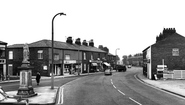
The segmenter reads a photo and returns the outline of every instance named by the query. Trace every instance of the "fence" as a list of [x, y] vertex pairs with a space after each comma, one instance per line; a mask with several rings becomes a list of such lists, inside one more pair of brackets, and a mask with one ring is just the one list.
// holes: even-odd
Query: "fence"
[[163, 74], [163, 78], [177, 79], [185, 79], [185, 70], [173, 70], [170, 74], [166, 73], [168, 74]]

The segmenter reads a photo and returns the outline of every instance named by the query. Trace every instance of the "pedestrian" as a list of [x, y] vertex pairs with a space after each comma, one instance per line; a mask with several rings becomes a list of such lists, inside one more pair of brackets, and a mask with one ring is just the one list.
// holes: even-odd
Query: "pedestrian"
[[36, 79], [37, 85], [39, 85], [41, 76], [39, 72], [37, 72]]

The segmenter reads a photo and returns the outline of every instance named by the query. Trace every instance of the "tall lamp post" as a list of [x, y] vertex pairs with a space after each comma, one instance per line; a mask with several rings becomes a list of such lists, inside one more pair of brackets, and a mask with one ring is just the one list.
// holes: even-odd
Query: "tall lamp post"
[[58, 13], [53, 17], [52, 22], [52, 59], [51, 72], [51, 89], [54, 89], [54, 81], [53, 68], [54, 54], [53, 53], [54, 39], [54, 20], [57, 15], [61, 15], [59, 16], [63, 15], [67, 15], [63, 13]]
[[117, 50], [120, 50], [120, 48], [117, 48], [115, 51], [116, 58], [115, 63], [115, 67], [117, 72]]

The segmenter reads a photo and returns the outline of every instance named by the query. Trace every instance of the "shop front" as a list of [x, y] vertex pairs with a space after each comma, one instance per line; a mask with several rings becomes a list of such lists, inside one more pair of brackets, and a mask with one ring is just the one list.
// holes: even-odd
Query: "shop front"
[[64, 70], [63, 68], [64, 72], [63, 70], [64, 75], [71, 74], [81, 73], [81, 62], [78, 63], [76, 60], [64, 60]]
[[98, 60], [89, 60], [90, 66], [90, 72], [98, 72], [103, 70], [102, 67], [102, 63], [101, 65], [102, 61]]

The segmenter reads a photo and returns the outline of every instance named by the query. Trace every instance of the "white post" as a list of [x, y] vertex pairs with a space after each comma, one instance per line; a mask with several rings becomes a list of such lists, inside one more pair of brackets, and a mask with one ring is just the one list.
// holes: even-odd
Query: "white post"
[[162, 59], [163, 71], [164, 69], [164, 59]]

